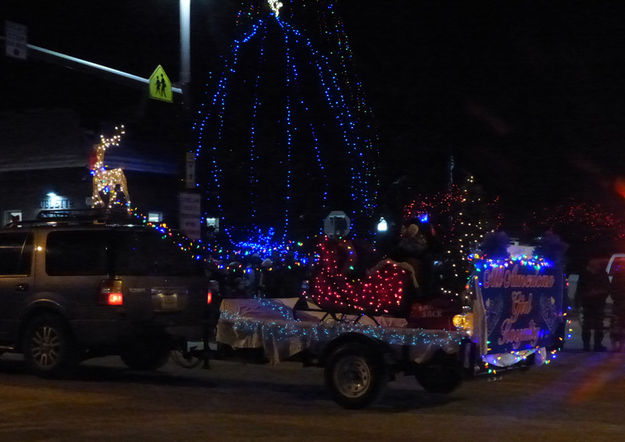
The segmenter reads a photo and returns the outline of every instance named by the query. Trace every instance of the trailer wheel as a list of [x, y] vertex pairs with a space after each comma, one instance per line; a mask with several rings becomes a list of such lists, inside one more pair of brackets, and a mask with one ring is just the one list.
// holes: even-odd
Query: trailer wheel
[[137, 370], [157, 370], [166, 364], [170, 355], [170, 350], [169, 346], [154, 339], [137, 339], [126, 344], [119, 353], [122, 360], [130, 369]]
[[378, 398], [386, 381], [383, 362], [375, 353], [362, 344], [353, 343], [341, 346], [332, 353], [326, 362], [325, 371], [325, 381], [332, 394], [335, 401], [342, 406], [349, 409], [357, 409], [366, 407]]
[[198, 366], [202, 363], [202, 359], [196, 356], [191, 355], [187, 352], [180, 349], [175, 349], [170, 352], [170, 357], [175, 363], [184, 368], [190, 369], [194, 368]]
[[449, 362], [433, 362], [428, 364], [418, 367], [416, 371], [415, 376], [420, 385], [429, 393], [447, 394], [458, 388], [462, 381], [462, 373], [460, 368], [457, 364]]

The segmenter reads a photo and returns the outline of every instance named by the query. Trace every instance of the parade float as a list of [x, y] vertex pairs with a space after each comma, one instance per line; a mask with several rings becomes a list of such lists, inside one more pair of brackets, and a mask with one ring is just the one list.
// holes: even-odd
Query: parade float
[[313, 268], [313, 277], [299, 298], [230, 298], [222, 300], [211, 357], [226, 360], [240, 359], [262, 363], [277, 364], [283, 361], [296, 361], [325, 368], [325, 382], [337, 403], [349, 408], [365, 407], [377, 398], [386, 382], [399, 374], [413, 375], [427, 392], [450, 393], [466, 378], [512, 368], [549, 363], [563, 343], [565, 319], [563, 309], [565, 281], [562, 270], [557, 264], [541, 257], [514, 254], [496, 259], [474, 253], [470, 258], [474, 271], [467, 282], [469, 302], [460, 307], [440, 297], [421, 293], [421, 298], [410, 297], [411, 281], [401, 263], [385, 261], [361, 278], [341, 272], [342, 263], [333, 258], [337, 250], [327, 244], [343, 243], [349, 251], [349, 241], [325, 240], [321, 257]]
[[[498, 361], [500, 367], [529, 363], [555, 344], [554, 323], [562, 319], [562, 275], [560, 267], [525, 264], [543, 261], [531, 259], [519, 263], [512, 257], [497, 262], [488, 253], [468, 258], [487, 229], [481, 217], [469, 207], [473, 200], [466, 186], [453, 186], [439, 198], [420, 198], [403, 216], [428, 222], [428, 213], [445, 228], [440, 242], [448, 246], [430, 259], [431, 284], [422, 287], [408, 264], [383, 256], [371, 263], [360, 246], [366, 241], [384, 243], [366, 232], [379, 217], [377, 164], [380, 146], [359, 79], [353, 74], [351, 50], [335, 2], [244, 2], [236, 22], [241, 36], [234, 40], [216, 84], [197, 114], [195, 156], [203, 201], [202, 223], [219, 218], [219, 232], [212, 231], [205, 242], [189, 242], [163, 226], [154, 227], [208, 266], [219, 282], [209, 296], [219, 309], [214, 329], [209, 329], [203, 343], [190, 343], [176, 355], [182, 366], [198, 364], [198, 357], [276, 364], [288, 360], [324, 368], [326, 383], [336, 401], [347, 408], [363, 408], [377, 398], [385, 383], [401, 372], [415, 377], [427, 392], [448, 393], [458, 387], [464, 377], [487, 371]], [[484, 287], [485, 265], [516, 269], [514, 280], [534, 281], [544, 274], [553, 276], [553, 286], [492, 286]], [[320, 236], [319, 222], [331, 208], [345, 209], [347, 231]], [[297, 24], [311, 12], [318, 29], [305, 33]], [[318, 244], [314, 252], [299, 247], [305, 242]], [[542, 311], [552, 315], [539, 320]]]

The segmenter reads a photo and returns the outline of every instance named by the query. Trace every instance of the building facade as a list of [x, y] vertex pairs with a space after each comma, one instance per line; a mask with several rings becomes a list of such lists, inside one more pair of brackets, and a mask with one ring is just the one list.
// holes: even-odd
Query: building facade
[[[82, 127], [77, 113], [68, 109], [48, 109], [0, 114], [0, 220], [4, 226], [14, 220], [35, 219], [41, 210], [84, 209], [91, 207], [92, 183], [89, 161], [94, 146], [99, 140], [99, 135]], [[132, 206], [155, 221], [164, 222], [176, 227], [178, 223], [179, 193], [182, 187], [181, 176], [182, 156], [177, 153], [175, 146], [151, 145], [130, 138], [111, 148], [105, 158], [106, 168], [122, 168], [127, 178], [129, 195]]]

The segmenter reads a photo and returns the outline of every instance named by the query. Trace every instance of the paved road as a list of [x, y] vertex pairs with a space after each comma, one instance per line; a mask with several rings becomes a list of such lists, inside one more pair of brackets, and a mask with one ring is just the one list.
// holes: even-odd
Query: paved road
[[75, 379], [59, 381], [45, 380], [26, 374], [20, 360], [4, 356], [0, 361], [0, 440], [47, 440], [188, 441], [192, 440], [355, 441], [471, 440], [564, 440], [568, 441], [625, 440], [625, 354], [572, 352], [563, 354], [549, 366], [509, 373], [498, 379], [480, 379], [467, 382], [449, 397], [423, 393], [412, 378], [402, 378], [390, 384], [383, 399], [372, 408], [360, 411], [343, 410], [330, 400], [323, 386], [321, 370], [292, 364], [271, 367], [215, 362], [210, 370], [186, 370], [170, 364], [158, 373], [131, 372], [115, 358], [95, 359], [84, 366]]

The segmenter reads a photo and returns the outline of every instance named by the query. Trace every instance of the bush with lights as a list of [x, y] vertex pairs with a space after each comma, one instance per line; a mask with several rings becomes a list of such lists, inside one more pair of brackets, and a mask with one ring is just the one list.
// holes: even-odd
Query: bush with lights
[[625, 247], [625, 218], [601, 203], [590, 203], [572, 199], [563, 203], [541, 209], [532, 213], [531, 222], [525, 225], [526, 235], [531, 236], [537, 236], [545, 230], [559, 236], [569, 245], [567, 268], [574, 273], [583, 271], [589, 256], [598, 255], [607, 257], [613, 253], [621, 252]]

